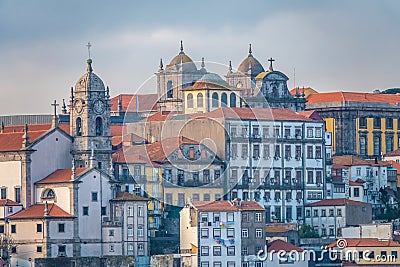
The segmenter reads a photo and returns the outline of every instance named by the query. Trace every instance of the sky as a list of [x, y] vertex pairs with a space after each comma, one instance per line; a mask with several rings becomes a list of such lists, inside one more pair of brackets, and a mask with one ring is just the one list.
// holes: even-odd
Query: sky
[[[154, 74], [158, 68], [161, 57], [166, 65], [179, 51], [179, 42], [183, 40], [185, 53], [198, 62], [204, 56], [208, 70], [223, 74], [230, 59], [235, 69], [247, 55], [249, 42], [253, 47], [253, 54], [267, 69], [270, 56], [275, 59], [274, 68], [283, 72], [289, 77], [288, 86], [309, 86], [320, 92], [337, 91], [371, 92], [376, 89], [399, 87], [400, 59], [399, 47], [400, 39], [400, 1], [338, 0], [334, 1], [320, 0], [291, 0], [215, 1], [211, 0], [187, 1], [70, 0], [66, 1], [42, 0], [29, 1], [19, 0], [0, 0], [0, 115], [19, 114], [51, 114], [51, 102], [69, 98], [70, 89], [85, 72], [88, 55], [86, 44], [90, 42], [94, 70], [110, 88], [112, 97], [121, 93], [156, 93]], [[223, 66], [217, 70], [212, 70], [214, 65]]]

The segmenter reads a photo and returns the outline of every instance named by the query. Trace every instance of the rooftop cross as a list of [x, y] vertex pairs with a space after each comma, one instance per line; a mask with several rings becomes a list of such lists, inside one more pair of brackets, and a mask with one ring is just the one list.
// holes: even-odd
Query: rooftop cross
[[92, 46], [90, 42], [89, 41], [87, 45], [86, 45], [88, 49], [89, 60], [91, 58], [90, 51], [90, 50]]
[[54, 117], [57, 117], [57, 108], [59, 105], [55, 99], [53, 103], [53, 104], [50, 105], [54, 107]]
[[273, 60], [272, 56], [270, 59], [267, 60], [270, 62], [269, 70], [272, 71], [273, 71], [273, 65], [272, 65], [275, 60], [274, 58]]

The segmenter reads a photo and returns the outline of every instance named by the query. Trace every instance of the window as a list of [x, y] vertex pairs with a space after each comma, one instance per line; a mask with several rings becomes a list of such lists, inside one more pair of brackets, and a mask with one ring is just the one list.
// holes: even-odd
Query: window
[[82, 122], [80, 117], [79, 116], [76, 120], [76, 136], [82, 136]]
[[293, 219], [292, 214], [292, 208], [291, 206], [287, 206], [286, 209], [286, 217], [287, 221], [291, 221]]
[[65, 224], [63, 223], [58, 223], [58, 232], [60, 233], [64, 233], [65, 231]]
[[313, 171], [307, 171], [307, 184], [312, 184], [314, 183], [313, 176]]
[[264, 138], [269, 137], [269, 127], [267, 126], [265, 127], [263, 127], [263, 136]]
[[316, 171], [316, 181], [317, 185], [321, 185], [322, 183], [322, 171]]
[[329, 216], [332, 217], [334, 216], [334, 210], [333, 209], [329, 209]]
[[381, 152], [381, 137], [379, 136], [374, 136], [373, 141], [374, 139], [374, 155], [379, 156], [380, 156]]
[[306, 217], [311, 217], [311, 212], [308, 208], [306, 211]]
[[8, 208], [8, 213], [12, 213], [13, 212], [13, 208], [14, 207], [10, 206]]
[[85, 206], [83, 208], [83, 215], [88, 216], [89, 214], [89, 207]]
[[101, 207], [101, 215], [104, 216], [107, 214], [107, 210], [106, 207], [102, 206], [104, 207]]
[[323, 228], [321, 230], [321, 236], [326, 236], [326, 230], [327, 229]]
[[214, 262], [213, 265], [213, 267], [222, 267], [222, 262]]
[[208, 236], [209, 232], [207, 228], [202, 228], [201, 231], [201, 238], [208, 238]]
[[242, 247], [242, 256], [244, 256], [248, 255], [248, 247]]
[[314, 210], [314, 217], [318, 217], [318, 213], [319, 214], [318, 210]]
[[138, 249], [139, 253], [143, 253], [144, 249], [144, 244], [140, 243], [138, 245]]
[[275, 145], [274, 157], [276, 158], [280, 158], [280, 145]]
[[143, 216], [143, 211], [144, 207], [142, 206], [138, 206], [138, 216]]
[[224, 107], [227, 106], [227, 94], [226, 93], [222, 93], [221, 98], [221, 102], [222, 104], [220, 105]]
[[254, 144], [253, 147], [253, 158], [255, 159], [259, 159], [260, 155], [260, 149], [259, 144]]
[[394, 257], [396, 260], [398, 256], [398, 252], [396, 251], [391, 251], [391, 255], [393, 259]]
[[112, 230], [109, 230], [109, 236], [114, 236], [114, 230], [110, 229]]
[[1, 199], [6, 199], [7, 197], [7, 188], [1, 188]]
[[191, 93], [190, 92], [187, 96], [187, 107], [189, 108], [193, 108], [193, 94]]
[[220, 214], [218, 213], [213, 213], [213, 222], [219, 222], [220, 220]]
[[221, 256], [221, 246], [213, 246], [213, 255], [216, 256]]
[[337, 209], [337, 216], [342, 216], [342, 210], [341, 209]]
[[198, 109], [199, 107], [202, 108], [203, 106], [203, 95], [204, 94], [200, 93], [198, 94], [197, 95], [197, 105]]
[[331, 228], [329, 230], [329, 236], [334, 236], [334, 230], [335, 229]]
[[15, 201], [19, 203], [21, 202], [21, 197], [20, 199], [21, 195], [21, 189], [18, 187], [16, 187], [15, 190]]
[[326, 211], [327, 210], [323, 209], [321, 211], [321, 217], [326, 217]]
[[241, 155], [242, 159], [247, 159], [248, 155], [248, 145], [246, 144], [242, 144], [242, 153]]
[[133, 237], [134, 235], [133, 229], [133, 225], [128, 225], [127, 233], [128, 237]]
[[227, 267], [235, 267], [235, 262], [227, 262]]
[[359, 118], [359, 128], [363, 128], [363, 129], [367, 128], [367, 119], [366, 117], [363, 117]]
[[381, 127], [381, 118], [373, 118], [374, 129], [380, 129]]
[[228, 214], [227, 212], [227, 221], [229, 222], [233, 222], [234, 220], [234, 213], [229, 212]]
[[275, 192], [275, 199], [274, 197], [275, 201], [277, 201], [281, 200], [281, 193], [279, 192]]
[[261, 222], [262, 220], [262, 213], [255, 213], [255, 221], [257, 222]]
[[322, 157], [322, 150], [321, 146], [316, 146], [315, 149], [315, 158], [317, 159], [321, 159]]
[[201, 262], [201, 267], [209, 267], [209, 263], [207, 262]]
[[234, 237], [235, 235], [235, 229], [233, 228], [228, 228], [227, 231], [227, 237]]
[[317, 138], [321, 138], [322, 136], [322, 129], [318, 127], [318, 128], [315, 129], [315, 137]]
[[167, 98], [173, 98], [173, 85], [172, 81], [168, 81], [167, 84]]
[[36, 227], [36, 229], [37, 227], [36, 232], [42, 232], [42, 224], [37, 224]]
[[193, 193], [192, 198], [193, 201], [199, 201], [200, 199], [199, 194], [197, 193]]
[[114, 245], [109, 245], [109, 252], [114, 252]]
[[230, 107], [236, 107], [236, 95], [235, 93], [231, 93], [230, 96]]
[[96, 126], [96, 133], [95, 131], [96, 136], [101, 136], [103, 131], [102, 120], [102, 118], [101, 117], [97, 117], [96, 120], [95, 124]]
[[214, 239], [216, 237], [221, 237], [221, 229], [219, 228], [214, 228], [213, 231], [213, 235]]
[[242, 238], [248, 238], [248, 229], [242, 229]]
[[236, 159], [238, 153], [237, 152], [237, 144], [232, 144], [231, 149], [231, 155], [232, 159]]
[[130, 204], [127, 208], [127, 216], [132, 217], [134, 214], [134, 207], [131, 205]]
[[207, 246], [201, 246], [201, 256], [208, 256], [209, 254], [209, 247]]
[[264, 144], [263, 148], [264, 154], [263, 153], [263, 158], [268, 159], [270, 158], [270, 148], [269, 144]]
[[285, 145], [285, 157], [286, 159], [290, 159], [291, 157], [291, 146], [289, 145]]
[[92, 202], [97, 202], [98, 200], [98, 193], [96, 192], [92, 192], [92, 195], [91, 199], [92, 197]]
[[227, 250], [227, 256], [235, 256], [235, 247], [228, 247]]
[[204, 201], [210, 201], [210, 194], [206, 193], [204, 193], [203, 198]]
[[354, 188], [354, 197], [360, 197], [360, 192], [359, 188]]
[[308, 159], [312, 159], [313, 157], [313, 146], [307, 146], [307, 157]]
[[143, 237], [144, 235], [144, 229], [142, 225], [139, 225], [137, 231], [138, 237]]
[[37, 251], [36, 249], [37, 253], [41, 253], [42, 251], [42, 246], [37, 246]]
[[386, 129], [393, 129], [393, 119], [391, 118], [386, 118]]
[[257, 228], [255, 233], [255, 237], [258, 238], [262, 238], [262, 229], [261, 228]]
[[386, 135], [386, 153], [391, 152], [393, 149], [393, 136]]
[[4, 233], [4, 225], [0, 225], [0, 233]]
[[214, 92], [212, 95], [212, 107], [219, 107], [219, 98], [218, 93]]
[[132, 252], [134, 250], [134, 246], [133, 243], [128, 243], [128, 251]]
[[360, 146], [360, 155], [366, 155], [367, 150], [366, 143], [366, 137], [364, 136], [360, 136], [359, 140]]
[[312, 138], [313, 136], [313, 129], [311, 128], [307, 128], [307, 138]]

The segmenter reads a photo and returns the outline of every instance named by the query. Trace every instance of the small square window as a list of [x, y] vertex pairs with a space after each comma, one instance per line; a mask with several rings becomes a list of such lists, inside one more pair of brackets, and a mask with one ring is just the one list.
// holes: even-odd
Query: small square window
[[114, 230], [109, 230], [109, 236], [114, 236]]
[[58, 226], [58, 232], [63, 233], [65, 232], [65, 224], [63, 223], [59, 223]]
[[104, 216], [107, 214], [107, 210], [106, 207], [101, 207], [101, 215]]
[[11, 225], [11, 233], [16, 233], [16, 225]]
[[40, 253], [42, 252], [42, 246], [37, 246], [37, 252]]
[[89, 214], [89, 207], [85, 206], [84, 208], [83, 206], [83, 214], [84, 216], [88, 216]]
[[36, 232], [42, 232], [42, 224], [38, 224], [36, 225], [37, 227]]
[[97, 202], [98, 200], [98, 193], [96, 192], [92, 192], [92, 202]]

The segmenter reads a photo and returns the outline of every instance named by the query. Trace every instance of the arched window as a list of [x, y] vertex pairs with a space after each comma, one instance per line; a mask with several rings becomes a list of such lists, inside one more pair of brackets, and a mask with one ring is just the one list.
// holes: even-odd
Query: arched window
[[219, 107], [219, 97], [217, 93], [215, 91], [212, 95], [212, 107]]
[[55, 198], [55, 193], [53, 189], [45, 189], [42, 194], [42, 199], [51, 199]]
[[203, 95], [204, 94], [201, 93], [197, 94], [197, 107], [203, 107]]
[[81, 136], [82, 134], [82, 122], [80, 117], [79, 116], [76, 120], [76, 136]]
[[232, 92], [230, 95], [230, 107], [236, 107], [236, 94]]
[[96, 119], [96, 136], [101, 136], [103, 133], [103, 131], [102, 118], [98, 117]]
[[168, 81], [167, 84], [167, 98], [173, 98], [173, 88], [172, 90], [173, 85], [172, 81]]
[[189, 108], [193, 108], [193, 94], [191, 93], [190, 92], [187, 96], [187, 107]]
[[223, 106], [227, 106], [227, 94], [226, 93], [222, 93], [221, 98], [221, 103], [222, 101], [221, 106], [225, 107]]

